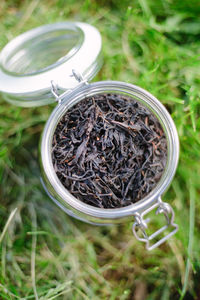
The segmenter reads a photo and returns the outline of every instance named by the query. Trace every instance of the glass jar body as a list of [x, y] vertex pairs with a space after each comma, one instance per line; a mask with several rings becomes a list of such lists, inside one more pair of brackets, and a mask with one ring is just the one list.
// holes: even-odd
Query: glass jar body
[[[75, 89], [65, 95], [60, 103], [53, 111], [46, 124], [41, 138], [40, 147], [40, 161], [42, 181], [44, 187], [51, 199], [67, 213], [72, 216], [86, 222], [98, 224], [105, 224], [127, 222], [127, 218], [131, 218], [137, 214], [143, 212], [155, 204], [170, 184], [176, 170], [179, 154], [179, 143], [176, 128], [171, 117], [163, 105], [152, 95], [143, 89], [134, 85], [116, 81], [102, 81], [90, 84], [82, 83]], [[123, 208], [107, 209], [97, 208], [86, 204], [77, 199], [69, 193], [59, 180], [53, 167], [51, 154], [52, 148], [52, 140], [55, 129], [59, 121], [66, 112], [69, 109], [83, 99], [87, 97], [105, 93], [112, 93], [125, 95], [139, 102], [145, 106], [157, 117], [161, 124], [165, 133], [167, 140], [168, 153], [167, 154], [167, 163], [163, 175], [156, 186], [147, 196], [136, 203]]]

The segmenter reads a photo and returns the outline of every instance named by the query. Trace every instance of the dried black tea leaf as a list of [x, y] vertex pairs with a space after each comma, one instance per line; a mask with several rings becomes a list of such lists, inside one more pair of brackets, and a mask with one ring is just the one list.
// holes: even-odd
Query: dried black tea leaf
[[130, 98], [123, 95], [111, 94], [102, 94], [89, 97], [81, 101], [66, 112], [57, 125], [53, 138], [52, 151], [52, 158], [55, 171], [60, 181], [69, 192], [78, 199], [92, 206], [103, 208], [117, 208], [124, 207], [138, 201], [146, 196], [156, 186], [162, 175], [166, 164], [167, 154], [167, 142], [164, 132], [160, 123], [153, 113], [138, 102]]

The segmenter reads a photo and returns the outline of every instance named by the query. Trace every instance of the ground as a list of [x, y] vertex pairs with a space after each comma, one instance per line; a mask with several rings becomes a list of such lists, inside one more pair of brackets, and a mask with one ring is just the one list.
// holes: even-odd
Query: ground
[[[45, 193], [39, 179], [38, 147], [40, 134], [54, 106], [50, 105], [36, 108], [19, 108], [0, 99], [0, 179], [1, 184], [0, 197], [0, 299], [132, 299], [136, 300], [149, 299], [200, 299], [200, 251], [200, 204], [199, 200], [200, 172], [200, 110], [199, 87], [200, 63], [199, 58], [200, 40], [199, 1], [180, 0], [176, 1], [168, 0], [102, 1], [38, 1], [2, 1], [0, 3], [0, 48], [20, 33], [43, 24], [71, 20], [87, 22], [97, 27], [101, 33], [103, 40], [104, 65], [94, 80], [118, 80], [136, 84], [152, 93], [166, 106], [176, 125], [180, 140], [180, 159], [176, 174], [169, 189], [163, 196], [163, 200], [169, 202], [174, 209], [179, 227], [178, 233], [167, 242], [155, 250], [147, 252], [144, 246], [133, 237], [130, 220], [123, 225], [107, 227], [94, 227], [72, 219], [54, 205]], [[159, 221], [152, 225], [152, 231], [162, 224]]]

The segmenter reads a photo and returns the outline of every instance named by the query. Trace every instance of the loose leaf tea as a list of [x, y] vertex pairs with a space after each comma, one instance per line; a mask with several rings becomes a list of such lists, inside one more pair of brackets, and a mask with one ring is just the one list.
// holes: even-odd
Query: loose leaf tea
[[112, 94], [102, 94], [86, 98], [68, 110], [58, 123], [53, 138], [52, 153], [53, 165], [56, 173], [60, 181], [69, 192], [78, 199], [92, 206], [103, 208], [117, 208], [126, 206], [136, 202], [146, 196], [156, 185], [163, 173], [166, 164], [167, 148], [166, 138], [163, 130], [158, 120], [150, 110], [131, 98], [122, 95]]

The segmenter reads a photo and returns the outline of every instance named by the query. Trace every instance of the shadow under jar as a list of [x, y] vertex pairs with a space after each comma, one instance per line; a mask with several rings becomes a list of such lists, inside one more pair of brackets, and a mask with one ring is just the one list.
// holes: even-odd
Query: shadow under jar
[[[58, 103], [47, 121], [41, 138], [39, 156], [40, 154], [41, 180], [44, 188], [51, 199], [69, 215], [90, 224], [109, 224], [127, 222], [133, 222], [133, 233], [138, 240], [145, 242], [148, 250], [153, 249], [161, 244], [178, 230], [178, 226], [174, 222], [174, 212], [170, 205], [161, 200], [161, 196], [170, 184], [175, 173], [179, 155], [179, 144], [177, 132], [173, 121], [166, 109], [152, 94], [137, 86], [117, 81], [104, 81], [89, 83], [88, 81], [93, 78], [102, 65], [101, 44], [101, 38], [97, 29], [90, 25], [83, 23], [66, 22], [42, 26], [22, 34], [10, 42], [2, 51], [0, 55], [1, 68], [0, 73], [0, 89], [5, 99], [13, 104], [23, 106], [37, 106], [57, 101]], [[57, 125], [64, 115], [78, 103], [86, 98], [104, 94], [113, 94], [122, 95], [139, 103], [150, 111], [158, 120], [165, 134], [167, 145], [167, 159], [164, 171], [156, 185], [146, 196], [135, 203], [119, 208], [101, 208], [89, 205], [74, 197], [64, 186], [59, 179], [54, 168], [52, 158], [52, 148], [53, 138]], [[148, 237], [146, 230], [148, 221], [145, 217], [151, 210], [164, 215], [166, 224]], [[166, 230], [170, 231], [165, 235], [161, 234]], [[39, 62], [36, 66], [33, 61]]]

